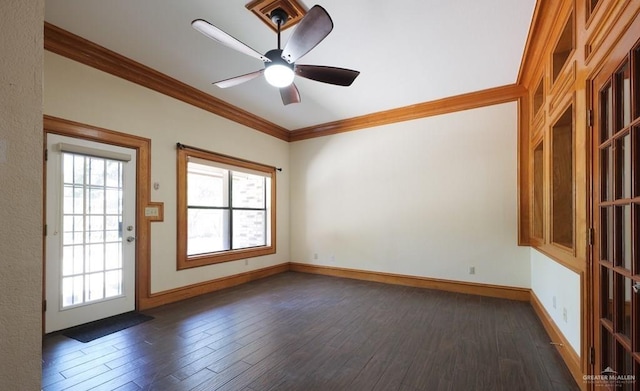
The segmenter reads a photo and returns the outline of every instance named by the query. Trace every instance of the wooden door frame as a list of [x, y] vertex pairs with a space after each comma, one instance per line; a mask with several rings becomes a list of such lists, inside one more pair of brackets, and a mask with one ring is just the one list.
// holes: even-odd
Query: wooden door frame
[[[600, 87], [606, 84], [596, 82], [611, 78], [624, 60], [634, 47], [640, 43], [640, 36], [632, 34], [640, 28], [640, 17], [636, 17], [630, 27], [616, 40], [611, 49], [598, 63], [586, 79], [585, 94], [590, 112], [587, 113], [590, 125], [587, 131], [589, 149], [588, 204], [588, 220], [593, 231], [593, 241], [588, 253], [588, 263], [587, 268], [589, 275], [587, 288], [590, 312], [588, 316], [589, 322], [587, 329], [589, 345], [593, 352], [587, 351], [588, 355], [593, 354], [593, 361], [588, 367], [588, 374], [598, 375], [599, 371], [596, 364], [601, 363], [601, 338], [598, 334], [600, 325], [600, 295], [601, 281], [599, 259], [600, 246], [597, 239], [600, 234], [599, 205], [601, 186], [599, 178], [601, 167], [597, 167], [596, 163], [600, 164], [600, 158], [595, 156], [599, 152], [600, 112], [599, 102]], [[595, 389], [595, 385], [591, 384], [588, 389]], [[634, 63], [630, 60], [630, 66]]]
[[[46, 136], [50, 133], [134, 149], [137, 155], [136, 166], [136, 209], [135, 213], [136, 219], [135, 281], [135, 310], [141, 309], [141, 301], [150, 296], [150, 221], [143, 212], [150, 202], [151, 181], [150, 177], [151, 157], [151, 140], [141, 137], [71, 121], [51, 116], [44, 115], [43, 122], [44, 143], [42, 147], [46, 150]], [[43, 299], [42, 329], [44, 334], [45, 326], [46, 274], [45, 237], [43, 234], [43, 255], [42, 259], [43, 277], [42, 295]], [[46, 218], [46, 167], [43, 167], [43, 220]], [[47, 162], [43, 160], [43, 166]]]

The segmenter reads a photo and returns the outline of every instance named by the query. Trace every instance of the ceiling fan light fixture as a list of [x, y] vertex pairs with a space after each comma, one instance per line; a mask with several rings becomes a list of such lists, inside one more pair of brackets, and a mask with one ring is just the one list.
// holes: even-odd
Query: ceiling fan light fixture
[[281, 64], [277, 64], [269, 63], [266, 67], [264, 74], [265, 78], [269, 84], [275, 87], [280, 88], [286, 87], [290, 85], [293, 81], [295, 75], [293, 70], [289, 66]]
[[265, 66], [264, 76], [268, 83], [274, 87], [281, 88], [289, 86], [293, 81], [295, 75], [294, 70], [294, 64], [290, 64], [281, 58], [282, 50], [278, 49], [272, 49], [264, 55], [271, 61], [264, 64]]

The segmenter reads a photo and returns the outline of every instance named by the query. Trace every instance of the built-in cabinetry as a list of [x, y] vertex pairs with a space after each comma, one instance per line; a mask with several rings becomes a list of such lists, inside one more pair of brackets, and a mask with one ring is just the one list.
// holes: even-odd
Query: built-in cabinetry
[[[518, 82], [528, 90], [520, 105], [520, 243], [534, 248], [581, 276], [581, 348], [578, 353], [566, 346], [557, 346], [579, 385], [587, 390], [590, 386], [583, 375], [600, 375], [606, 366], [640, 380], [640, 295], [632, 294], [631, 285], [640, 281], [640, 133], [634, 129], [640, 125], [640, 0], [576, 0], [570, 1], [538, 0]], [[627, 389], [640, 389], [640, 381]]]

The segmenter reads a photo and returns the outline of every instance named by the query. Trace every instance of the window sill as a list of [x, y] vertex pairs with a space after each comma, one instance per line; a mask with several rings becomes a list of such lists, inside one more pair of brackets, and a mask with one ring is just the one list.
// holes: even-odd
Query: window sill
[[268, 255], [277, 253], [275, 245], [245, 249], [233, 250], [216, 253], [212, 253], [187, 257], [178, 255], [178, 260], [177, 269], [179, 270], [216, 264], [261, 256]]

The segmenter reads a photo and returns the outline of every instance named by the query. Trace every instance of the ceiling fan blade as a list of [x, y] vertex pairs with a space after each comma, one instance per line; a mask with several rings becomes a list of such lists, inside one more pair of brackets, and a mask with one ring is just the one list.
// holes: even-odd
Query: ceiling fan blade
[[206, 36], [230, 48], [265, 62], [272, 62], [268, 58], [218, 28], [203, 19], [197, 19], [191, 22], [192, 27]]
[[280, 92], [282, 100], [285, 106], [293, 103], [297, 103], [301, 102], [299, 92], [297, 88], [294, 83], [293, 83], [286, 87], [280, 88]]
[[282, 58], [289, 63], [293, 63], [306, 54], [317, 45], [330, 33], [333, 28], [333, 22], [325, 9], [318, 5], [314, 5], [299, 23], [283, 50], [282, 54]]
[[344, 86], [350, 86], [360, 73], [361, 72], [349, 69], [325, 66], [309, 65], [295, 65], [295, 73], [299, 76], [309, 79], [330, 84]]
[[264, 69], [243, 75], [242, 75], [212, 83], [220, 88], [226, 88], [235, 86], [243, 83], [253, 79], [259, 76], [264, 73]]

